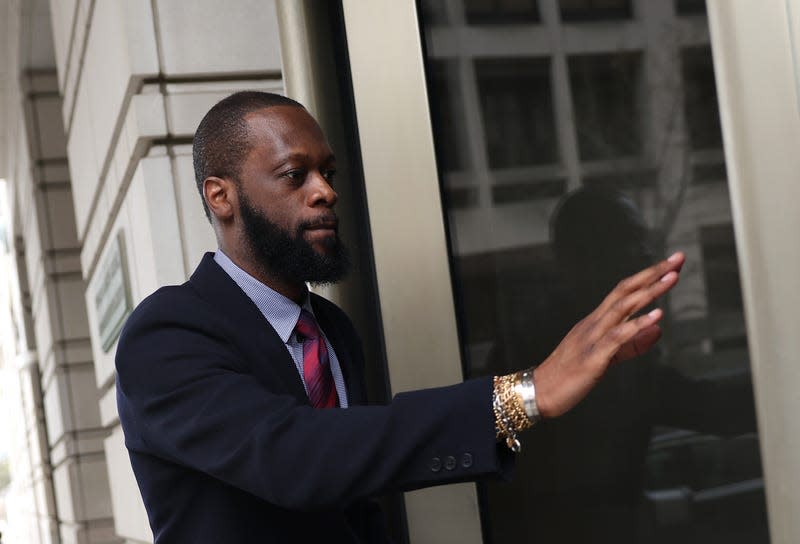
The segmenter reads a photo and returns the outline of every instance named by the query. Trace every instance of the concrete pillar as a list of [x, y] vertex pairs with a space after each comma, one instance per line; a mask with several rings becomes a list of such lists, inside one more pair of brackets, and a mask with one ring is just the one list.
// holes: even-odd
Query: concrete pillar
[[[38, 363], [34, 351], [19, 354], [16, 364], [18, 375], [18, 412], [22, 417], [18, 423], [21, 431], [18, 443], [23, 446], [13, 452], [14, 479], [15, 495], [8, 503], [10, 512], [9, 518], [20, 521], [15, 529], [23, 531], [18, 533], [12, 533], [9, 538], [25, 538], [31, 542], [48, 544], [60, 542], [59, 528], [46, 430], [41, 384]], [[11, 508], [18, 509], [11, 513]]]
[[80, 245], [76, 234], [64, 130], [60, 116], [62, 102], [59, 94], [55, 70], [38, 69], [26, 70], [20, 75], [30, 159], [30, 175], [25, 181], [17, 180], [17, 202], [28, 201], [27, 221], [22, 234], [26, 249], [25, 266], [30, 284], [31, 308], [42, 400], [47, 428], [47, 439], [61, 543], [118, 542], [114, 535], [103, 441], [107, 433], [100, 424], [98, 403], [99, 393], [95, 382], [87, 315], [83, 294], [85, 286], [80, 263]]

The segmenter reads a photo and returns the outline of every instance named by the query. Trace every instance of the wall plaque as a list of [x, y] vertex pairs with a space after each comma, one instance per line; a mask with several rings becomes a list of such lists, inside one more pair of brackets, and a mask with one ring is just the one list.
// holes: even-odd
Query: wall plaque
[[104, 352], [108, 352], [120, 333], [123, 325], [132, 308], [123, 234], [120, 230], [108, 252], [98, 266], [97, 277], [97, 285], [94, 297], [95, 307], [99, 330], [99, 335]]

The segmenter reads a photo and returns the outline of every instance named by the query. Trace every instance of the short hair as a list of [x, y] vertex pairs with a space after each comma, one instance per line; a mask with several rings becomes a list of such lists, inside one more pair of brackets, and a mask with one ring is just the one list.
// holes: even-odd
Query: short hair
[[301, 104], [287, 97], [272, 93], [256, 91], [241, 91], [222, 99], [208, 111], [198, 126], [193, 141], [193, 162], [196, 182], [206, 216], [211, 221], [211, 214], [203, 194], [203, 184], [205, 179], [211, 176], [231, 179], [238, 182], [242, 164], [252, 147], [245, 118], [248, 114], [266, 108], [277, 106], [289, 106], [303, 108]]

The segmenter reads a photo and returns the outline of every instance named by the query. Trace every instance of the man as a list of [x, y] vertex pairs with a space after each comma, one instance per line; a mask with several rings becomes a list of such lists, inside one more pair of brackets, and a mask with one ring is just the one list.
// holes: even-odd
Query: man
[[631, 318], [676, 283], [683, 258], [679, 253], [620, 284], [595, 312], [579, 323], [535, 372], [499, 378], [483, 378], [448, 387], [398, 394], [388, 406], [364, 406], [363, 358], [356, 333], [341, 309], [306, 290], [306, 282], [334, 282], [346, 273], [346, 255], [337, 233], [334, 156], [319, 126], [300, 104], [277, 95], [244, 91], [227, 98], [212, 108], [198, 127], [193, 148], [197, 183], [220, 248], [215, 254], [207, 254], [186, 284], [162, 288], [141, 303], [126, 323], [117, 351], [118, 407], [132, 464], [158, 543], [331, 542], [387, 542], [380, 514], [368, 499], [383, 492], [508, 475], [519, 432], [539, 417], [556, 417], [571, 408], [594, 386], [612, 360], [628, 359], [657, 341], [660, 310]]

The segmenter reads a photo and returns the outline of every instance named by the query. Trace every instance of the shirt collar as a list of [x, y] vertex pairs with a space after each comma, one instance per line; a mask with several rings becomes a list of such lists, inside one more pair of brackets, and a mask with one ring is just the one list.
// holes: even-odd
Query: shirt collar
[[[214, 255], [214, 259], [219, 265], [254, 303], [270, 324], [284, 343], [288, 343], [299, 317], [302, 307], [290, 299], [279, 293], [252, 276], [237, 265], [219, 248]], [[309, 295], [306, 291], [302, 308], [314, 314]]]

